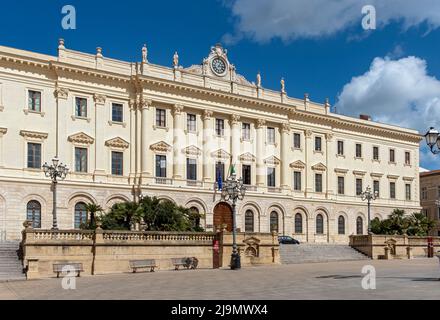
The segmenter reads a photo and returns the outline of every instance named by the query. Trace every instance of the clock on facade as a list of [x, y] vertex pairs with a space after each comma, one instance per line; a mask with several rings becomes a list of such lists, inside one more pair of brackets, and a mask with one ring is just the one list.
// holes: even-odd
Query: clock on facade
[[211, 63], [211, 67], [215, 74], [219, 76], [224, 75], [226, 71], [226, 64], [224, 60], [220, 58], [214, 58]]

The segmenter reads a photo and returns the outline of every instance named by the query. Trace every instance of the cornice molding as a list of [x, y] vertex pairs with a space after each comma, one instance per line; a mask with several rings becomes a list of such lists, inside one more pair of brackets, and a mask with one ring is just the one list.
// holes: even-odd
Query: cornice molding
[[108, 147], [110, 147], [122, 149], [127, 149], [129, 146], [129, 142], [128, 142], [123, 139], [119, 137], [115, 137], [106, 141], [105, 144]]
[[69, 136], [68, 137], [68, 141], [73, 143], [84, 144], [93, 144], [95, 139], [88, 135], [83, 132], [80, 132]]
[[26, 138], [37, 139], [43, 140], [47, 139], [48, 135], [48, 133], [37, 132], [24, 130], [21, 130], [20, 133], [20, 135]]

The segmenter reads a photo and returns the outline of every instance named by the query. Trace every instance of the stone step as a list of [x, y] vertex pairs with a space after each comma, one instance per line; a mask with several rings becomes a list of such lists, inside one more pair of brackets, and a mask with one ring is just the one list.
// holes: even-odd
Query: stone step
[[23, 266], [20, 260], [17, 252], [19, 249], [19, 242], [0, 242], [0, 281], [25, 280], [25, 275], [23, 272]]
[[308, 244], [295, 245], [280, 245], [280, 256], [282, 264], [289, 264], [304, 263], [317, 262], [340, 261], [363, 260], [369, 259], [368, 257], [360, 253], [347, 245], [319, 244]]

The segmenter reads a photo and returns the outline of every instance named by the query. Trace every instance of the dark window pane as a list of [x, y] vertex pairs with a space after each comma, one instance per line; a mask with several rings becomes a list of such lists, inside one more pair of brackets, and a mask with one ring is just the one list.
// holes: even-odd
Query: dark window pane
[[294, 133], [294, 148], [298, 148], [297, 149], [301, 148], [301, 135], [298, 133]]
[[75, 115], [78, 117], [87, 117], [87, 99], [83, 98], [76, 97], [75, 102], [76, 100], [75, 109]]
[[85, 203], [81, 202], [80, 202], [75, 205], [74, 220], [74, 227], [75, 229], [79, 229], [83, 223], [84, 224], [87, 223], [87, 214], [86, 207]]
[[37, 169], [41, 168], [41, 144], [35, 143], [28, 143], [28, 158], [27, 165], [28, 163], [28, 168], [33, 168]]
[[112, 175], [118, 175], [122, 176], [123, 174], [123, 153], [121, 152], [112, 152]]
[[321, 151], [322, 149], [322, 141], [321, 137], [315, 137], [315, 151]]
[[320, 214], [318, 214], [316, 218], [316, 233], [319, 234], [323, 234], [324, 232], [323, 216]]
[[243, 123], [242, 126], [242, 136], [243, 140], [250, 140], [250, 124], [248, 123]]
[[345, 181], [344, 177], [338, 177], [338, 194], [343, 195], [345, 192]]
[[245, 232], [254, 232], [254, 215], [252, 211], [251, 210], [247, 210], [245, 214]]
[[167, 165], [166, 160], [166, 156], [162, 155], [156, 155], [156, 177], [159, 177], [166, 178], [166, 169]]
[[87, 166], [88, 161], [87, 156], [87, 149], [85, 148], [75, 148], [75, 171], [78, 172], [86, 172], [88, 171]]
[[117, 104], [113, 103], [112, 106], [112, 121], [115, 122], [123, 122], [123, 105], [121, 104]]
[[222, 119], [216, 119], [216, 127], [215, 125], [216, 135], [219, 136], [223, 136], [224, 134], [224, 120]]
[[267, 186], [270, 187], [275, 187], [275, 168], [267, 168]]
[[362, 156], [362, 145], [360, 144], [356, 144], [356, 156], [357, 158], [361, 158]]
[[338, 155], [344, 155], [344, 145], [343, 141], [338, 141], [337, 144], [337, 149]]
[[302, 215], [299, 213], [298, 212], [295, 216], [295, 232], [296, 234], [300, 234], [303, 233], [303, 228]]
[[338, 234], [341, 235], [345, 234], [345, 218], [343, 216], [339, 216], [338, 221]]
[[166, 110], [162, 109], [156, 109], [156, 126], [161, 127], [166, 127]]
[[356, 221], [356, 225], [357, 235], [362, 235], [363, 233], [363, 219], [360, 217], [358, 217]]
[[221, 180], [222, 182], [225, 181], [225, 170], [224, 163], [220, 162], [217, 162], [216, 165], [216, 181], [217, 181]]
[[270, 230], [271, 232], [276, 231], [274, 232], [279, 232], [278, 213], [274, 211], [270, 213]]
[[242, 172], [243, 184], [247, 185], [251, 185], [251, 166], [249, 165], [242, 165]]
[[297, 191], [301, 191], [302, 187], [301, 180], [301, 172], [297, 171], [295, 171], [294, 174], [294, 190]]
[[315, 174], [315, 192], [322, 192], [323, 188], [322, 190], [322, 174]]
[[362, 179], [356, 179], [356, 195], [361, 195], [363, 191], [363, 183]]
[[192, 114], [187, 114], [187, 131], [190, 132], [196, 132], [196, 115]]
[[196, 159], [187, 158], [187, 180], [197, 180], [197, 163]]
[[41, 206], [39, 202], [34, 200], [27, 203], [27, 220], [31, 220], [33, 228], [41, 228]]
[[29, 90], [28, 93], [28, 109], [32, 111], [41, 112], [41, 92]]

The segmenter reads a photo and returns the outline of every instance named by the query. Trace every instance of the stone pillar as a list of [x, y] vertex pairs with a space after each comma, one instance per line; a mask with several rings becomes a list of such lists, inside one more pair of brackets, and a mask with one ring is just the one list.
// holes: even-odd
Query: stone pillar
[[205, 110], [203, 116], [203, 181], [209, 183], [216, 181], [213, 178], [213, 166], [212, 159], [210, 154], [212, 150], [212, 138], [213, 134], [212, 119], [213, 112], [209, 110]]
[[151, 100], [146, 100], [142, 98], [138, 106], [138, 115], [140, 115], [141, 120], [140, 129], [137, 134], [140, 135], [140, 142], [141, 149], [139, 155], [140, 160], [141, 176], [141, 183], [145, 183], [147, 178], [152, 176], [152, 160], [149, 154], [149, 141], [150, 143], [149, 135], [151, 131], [152, 127], [152, 122], [153, 120], [150, 114], [150, 107], [152, 103]]
[[184, 172], [185, 166], [185, 162], [182, 151], [183, 145], [183, 141], [185, 138], [185, 134], [183, 128], [183, 123], [182, 114], [183, 106], [176, 104], [173, 110], [174, 121], [173, 128], [173, 179], [181, 180], [182, 179], [186, 179]]
[[306, 165], [304, 173], [305, 181], [305, 195], [307, 198], [307, 193], [312, 192], [314, 183], [313, 181], [314, 177], [313, 176], [313, 172], [310, 167], [310, 156], [313, 152], [313, 147], [314, 149], [312, 138], [312, 131], [310, 130], [305, 130], [305, 161]]
[[282, 124], [281, 131], [281, 144], [280, 148], [281, 166], [281, 189], [291, 189], [291, 182], [292, 178], [290, 173], [289, 166], [290, 132], [290, 124], [287, 122]]
[[325, 173], [326, 179], [326, 196], [327, 198], [331, 198], [333, 196], [334, 192], [333, 188], [336, 184], [336, 181], [333, 180], [337, 177], [333, 174], [334, 170], [333, 166], [331, 164], [330, 158], [335, 157], [336, 153], [333, 141], [333, 135], [332, 133], [328, 133], [327, 135], [326, 133], [326, 161], [325, 165], [327, 169]]
[[265, 123], [266, 123], [264, 119], [258, 119], [256, 125], [256, 132], [257, 130], [256, 139], [256, 144], [257, 142], [256, 148], [256, 152], [257, 170], [256, 174], [257, 180], [257, 186], [262, 188], [265, 184], [266, 172], [264, 162], [264, 158], [265, 154], [264, 149], [265, 137], [264, 133]]
[[31, 258], [33, 259], [27, 259], [27, 264], [26, 279], [29, 280], [36, 279], [40, 279], [39, 266], [39, 259], [35, 259]]
[[95, 141], [94, 145], [95, 153], [95, 159], [94, 182], [102, 182], [106, 174], [108, 154], [105, 149], [105, 125], [107, 122], [105, 118], [105, 107], [106, 97], [102, 95], [96, 94], [94, 95], [95, 109]]
[[135, 183], [136, 175], [136, 151], [137, 147], [136, 134], [136, 102], [133, 98], [132, 100], [131, 98], [129, 106], [130, 110], [130, 184], [134, 184]]
[[[240, 152], [240, 128], [239, 124], [240, 116], [233, 114], [231, 116], [231, 146], [232, 164], [234, 165], [238, 164], [239, 160]], [[236, 169], [237, 170], [237, 166]]]
[[57, 85], [54, 92], [54, 95], [56, 99], [56, 105], [57, 107], [56, 112], [57, 116], [56, 125], [56, 148], [55, 153], [59, 158], [63, 162], [67, 164], [72, 168], [74, 168], [74, 164], [70, 163], [71, 159], [70, 152], [69, 148], [65, 148], [65, 141], [61, 140], [68, 135], [66, 130], [68, 127], [67, 123], [68, 119], [71, 119], [71, 105], [69, 105], [68, 100], [69, 90], [66, 88], [62, 88]]

